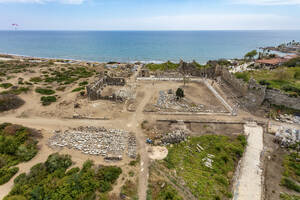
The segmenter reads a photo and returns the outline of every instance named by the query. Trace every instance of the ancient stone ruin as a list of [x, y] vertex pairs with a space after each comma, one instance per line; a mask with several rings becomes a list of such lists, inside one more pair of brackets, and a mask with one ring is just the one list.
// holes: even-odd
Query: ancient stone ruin
[[103, 99], [117, 101], [124, 101], [124, 97], [115, 93], [110, 94], [112, 95], [107, 95], [103, 94], [103, 91], [106, 87], [111, 86], [124, 86], [126, 83], [125, 79], [120, 77], [112, 77], [106, 74], [107, 75], [101, 75], [101, 77], [96, 81], [90, 85], [89, 85], [86, 87], [87, 93], [89, 100], [96, 100]]
[[122, 160], [124, 154], [127, 152], [128, 157], [132, 158], [136, 158], [136, 154], [137, 149], [136, 144], [136, 139], [133, 134], [123, 130], [115, 129], [111, 129], [99, 128], [91, 126], [81, 127], [69, 130], [63, 131], [55, 131], [53, 136], [49, 139], [49, 147], [66, 147], [70, 149], [75, 149], [80, 151], [85, 154], [94, 155], [99, 155], [103, 156], [105, 160]]

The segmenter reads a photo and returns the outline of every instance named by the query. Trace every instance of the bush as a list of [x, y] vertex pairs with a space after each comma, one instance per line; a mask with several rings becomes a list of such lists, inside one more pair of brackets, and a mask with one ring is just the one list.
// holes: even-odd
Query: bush
[[46, 106], [51, 104], [52, 103], [57, 101], [55, 100], [57, 100], [55, 96], [45, 96], [41, 97], [41, 99], [42, 105]]
[[18, 167], [14, 167], [12, 168], [7, 169], [5, 168], [1, 168], [0, 171], [0, 185], [1, 185], [7, 182], [18, 172], [19, 168]]
[[50, 89], [41, 88], [37, 88], [35, 91], [38, 93], [45, 95], [51, 95], [55, 93], [55, 91]]
[[15, 95], [7, 94], [0, 94], [0, 112], [6, 111], [19, 108], [20, 107], [25, 103], [22, 99]]
[[30, 82], [32, 82], [37, 83], [42, 81], [43, 80], [39, 77], [32, 77], [31, 79], [30, 77]]
[[86, 89], [83, 87], [80, 87], [73, 89], [72, 92], [76, 92]]
[[48, 172], [54, 172], [55, 170], [62, 169], [66, 170], [66, 169], [72, 165], [71, 157], [68, 155], [60, 155], [57, 153], [50, 155], [45, 163], [45, 165], [47, 169]]
[[88, 82], [86, 81], [82, 81], [84, 82], [81, 82], [80, 81], [79, 86], [83, 86], [88, 85]]
[[179, 100], [180, 99], [184, 97], [184, 93], [183, 89], [179, 88], [178, 88], [176, 92], [176, 96]]
[[0, 87], [4, 88], [5, 89], [9, 88], [14, 85], [10, 84], [12, 83], [2, 83], [1, 85], [0, 83]]

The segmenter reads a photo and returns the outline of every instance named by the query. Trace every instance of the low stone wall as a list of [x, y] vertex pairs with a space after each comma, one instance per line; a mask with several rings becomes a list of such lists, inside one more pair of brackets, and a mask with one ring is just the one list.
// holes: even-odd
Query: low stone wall
[[265, 99], [269, 101], [272, 104], [279, 105], [283, 105], [287, 107], [295, 109], [300, 110], [300, 97], [291, 97], [285, 94], [278, 90], [273, 90], [268, 89], [266, 92]]

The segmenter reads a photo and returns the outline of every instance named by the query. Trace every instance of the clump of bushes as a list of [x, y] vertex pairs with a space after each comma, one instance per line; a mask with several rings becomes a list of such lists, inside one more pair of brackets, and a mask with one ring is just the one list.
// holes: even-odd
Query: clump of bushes
[[112, 166], [102, 166], [98, 167], [94, 166], [93, 162], [89, 160], [84, 163], [82, 168], [80, 170], [78, 167], [67, 170], [72, 164], [71, 156], [63, 155], [56, 153], [49, 156], [46, 162], [37, 164], [31, 168], [29, 174], [22, 173], [15, 179], [13, 187], [8, 196], [3, 199], [8, 200], [14, 197], [18, 197], [20, 199], [34, 199], [37, 197], [40, 199], [96, 199], [96, 195], [103, 195], [112, 189], [112, 184], [115, 183], [119, 176], [122, 172], [121, 168]]
[[2, 83], [1, 85], [0, 83], [0, 87], [4, 88], [5, 89], [9, 88], [14, 85], [10, 84], [12, 83]]
[[27, 93], [30, 89], [27, 87], [13, 87], [7, 91], [4, 91], [0, 93], [1, 94], [7, 94], [14, 95], [18, 95], [22, 93]]
[[20, 107], [25, 103], [22, 99], [15, 95], [7, 94], [0, 94], [0, 112], [6, 111], [19, 108]]
[[40, 133], [35, 130], [27, 128], [22, 126], [10, 124], [9, 123], [0, 124], [0, 185], [5, 183], [10, 180], [12, 176], [13, 176], [17, 173], [19, 169], [14, 166], [22, 162], [31, 160], [38, 152], [36, 137], [40, 137]]
[[51, 95], [55, 93], [55, 91], [51, 89], [41, 88], [36, 88], [35, 92], [36, 91], [38, 93], [45, 95]]
[[51, 104], [52, 103], [57, 101], [56, 97], [54, 96], [42, 96], [41, 99], [42, 105], [46, 106]]
[[81, 82], [80, 81], [79, 86], [84, 86], [88, 85], [88, 82], [86, 81], [82, 81], [84, 82]]
[[31, 79], [30, 77], [30, 82], [32, 82], [37, 83], [42, 81], [43, 80], [39, 77], [32, 77]]

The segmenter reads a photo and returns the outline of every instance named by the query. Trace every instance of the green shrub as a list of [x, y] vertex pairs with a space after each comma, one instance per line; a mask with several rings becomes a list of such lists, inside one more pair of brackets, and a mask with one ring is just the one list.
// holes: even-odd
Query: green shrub
[[41, 99], [42, 105], [46, 106], [51, 104], [52, 103], [57, 101], [55, 100], [57, 100], [55, 96], [42, 96]]
[[82, 81], [84, 82], [81, 82], [80, 81], [79, 86], [83, 86], [88, 85], [88, 82], [86, 81]]
[[55, 170], [62, 169], [66, 170], [66, 169], [72, 165], [71, 157], [68, 155], [60, 155], [57, 153], [50, 155], [45, 163], [45, 165], [47, 169], [48, 172], [54, 172]]
[[18, 172], [19, 168], [18, 167], [15, 167], [11, 168], [8, 169], [6, 168], [1, 168], [0, 171], [0, 185], [1, 185], [7, 182]]
[[14, 85], [10, 84], [12, 83], [2, 83], [1, 85], [0, 83], [0, 87], [4, 88], [5, 89], [9, 88]]
[[42, 81], [43, 80], [39, 77], [32, 77], [32, 79], [31, 77], [29, 81], [32, 82], [37, 83]]
[[83, 87], [80, 87], [73, 89], [72, 92], [76, 92], [86, 89]]
[[36, 88], [36, 90], [34, 90], [38, 93], [45, 95], [51, 95], [55, 93], [55, 91], [50, 89], [40, 88]]

